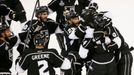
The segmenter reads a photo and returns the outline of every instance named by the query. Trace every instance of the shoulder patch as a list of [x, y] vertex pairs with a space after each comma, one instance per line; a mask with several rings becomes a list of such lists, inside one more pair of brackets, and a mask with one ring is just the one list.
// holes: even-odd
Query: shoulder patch
[[70, 28], [68, 30], [69, 35], [71, 33], [72, 33], [73, 30]]

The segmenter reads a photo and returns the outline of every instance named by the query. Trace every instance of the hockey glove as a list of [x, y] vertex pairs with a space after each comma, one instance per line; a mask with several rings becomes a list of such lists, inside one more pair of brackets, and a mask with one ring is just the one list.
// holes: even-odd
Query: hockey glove
[[84, 37], [85, 33], [85, 31], [87, 28], [85, 26], [81, 25], [80, 24], [76, 30], [75, 35], [80, 38]]
[[4, 16], [9, 15], [7, 14], [11, 11], [10, 10], [5, 4], [0, 4], [0, 16]]
[[28, 48], [28, 44], [27, 46], [26, 44], [21, 42], [18, 46], [17, 49], [17, 50], [21, 56], [22, 54], [24, 50], [24, 49]]
[[94, 39], [94, 41], [102, 40], [103, 37], [104, 39], [105, 33], [106, 32], [100, 31], [96, 31], [93, 33]]
[[107, 49], [108, 47], [108, 52], [116, 52], [114, 51], [118, 49], [118, 45], [116, 43], [112, 41], [109, 45], [108, 43]]

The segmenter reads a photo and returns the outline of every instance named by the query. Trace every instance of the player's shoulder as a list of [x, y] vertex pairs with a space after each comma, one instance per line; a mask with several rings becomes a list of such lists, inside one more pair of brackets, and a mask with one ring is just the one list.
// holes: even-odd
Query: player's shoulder
[[6, 45], [5, 46], [6, 43], [4, 41], [0, 40], [0, 49], [5, 49]]
[[47, 49], [47, 51], [53, 54], [58, 54], [57, 50], [53, 48], [49, 49]]
[[22, 55], [25, 56], [35, 52], [35, 50], [29, 48], [24, 50]]
[[50, 18], [49, 19], [48, 17], [47, 22], [50, 23], [58, 24], [56, 21]]
[[49, 18], [48, 17], [47, 22], [55, 22], [53, 19]]
[[0, 45], [3, 45], [1, 44], [6, 43], [2, 40], [0, 40]]
[[26, 23], [26, 25], [30, 25], [31, 21], [33, 25], [35, 23], [39, 21], [35, 19], [32, 20], [28, 20]]

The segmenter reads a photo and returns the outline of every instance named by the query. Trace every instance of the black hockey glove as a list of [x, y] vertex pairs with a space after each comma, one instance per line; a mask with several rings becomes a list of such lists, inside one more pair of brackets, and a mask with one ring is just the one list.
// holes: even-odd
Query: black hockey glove
[[17, 48], [17, 50], [21, 56], [23, 52], [26, 48], [29, 48], [27, 47], [29, 46], [24, 43], [20, 43]]
[[107, 50], [108, 48], [108, 52], [113, 52], [117, 50], [118, 49], [118, 45], [116, 43], [112, 41], [109, 45], [108, 43]]
[[104, 53], [106, 52], [106, 48], [107, 49], [105, 44], [103, 43], [99, 44], [98, 43], [96, 47], [95, 48], [95, 52], [99, 54]]
[[68, 52], [62, 49], [61, 54], [64, 58], [65, 57], [68, 55]]
[[4, 16], [9, 15], [7, 14], [11, 11], [10, 10], [5, 4], [0, 4], [0, 16]]
[[[20, 21], [22, 23], [26, 21], [27, 20], [25, 16], [26, 12], [25, 14], [25, 11], [19, 13], [17, 12], [15, 12], [12, 16], [13, 20], [18, 21]], [[20, 16], [21, 16], [21, 17], [20, 18]]]
[[103, 31], [96, 31], [93, 33], [94, 37], [94, 41], [103, 40], [104, 36], [105, 36], [105, 32]]
[[87, 38], [83, 40], [82, 45], [84, 48], [89, 49], [90, 47], [90, 49], [94, 47], [95, 43], [93, 42], [91, 38]]
[[80, 38], [84, 37], [85, 33], [85, 31], [87, 28], [85, 26], [81, 25], [80, 24], [76, 30], [75, 35]]
[[8, 15], [10, 19], [14, 20], [15, 16], [16, 18], [16, 13], [15, 15], [14, 11], [10, 11]]

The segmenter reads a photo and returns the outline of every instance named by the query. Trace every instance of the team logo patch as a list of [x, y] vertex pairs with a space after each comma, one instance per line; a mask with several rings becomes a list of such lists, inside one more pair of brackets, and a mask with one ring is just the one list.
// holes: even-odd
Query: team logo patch
[[69, 34], [72, 33], [73, 30], [72, 29], [68, 29], [68, 32]]

